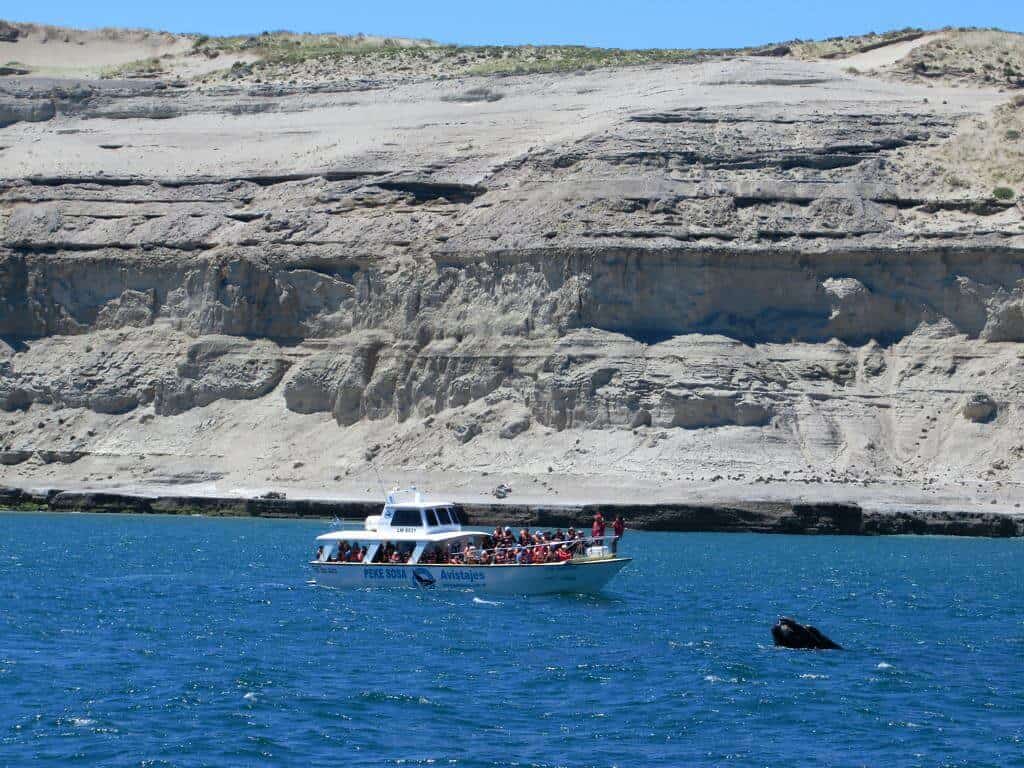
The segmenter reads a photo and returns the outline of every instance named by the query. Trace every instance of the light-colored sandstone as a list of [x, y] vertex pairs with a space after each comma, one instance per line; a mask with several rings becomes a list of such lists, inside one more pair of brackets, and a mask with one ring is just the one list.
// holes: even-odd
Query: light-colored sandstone
[[[508, 480], [515, 500], [766, 498], [810, 494], [872, 503], [990, 505], [1012, 512], [1024, 480], [1024, 223], [1017, 201], [996, 199], [979, 170], [965, 186], [948, 185], [950, 150], [976, 123], [1017, 108], [996, 88], [903, 82], [852, 74], [842, 60], [740, 57], [686, 64], [508, 77], [397, 78], [356, 88], [276, 83], [206, 86], [194, 81], [0, 78], [0, 311], [0, 483], [19, 485], [168, 487], [213, 493], [281, 487], [313, 494], [378, 495], [371, 459], [388, 480], [421, 480], [469, 500]], [[932, 38], [900, 52], [875, 50], [873, 60], [920, 51]]]

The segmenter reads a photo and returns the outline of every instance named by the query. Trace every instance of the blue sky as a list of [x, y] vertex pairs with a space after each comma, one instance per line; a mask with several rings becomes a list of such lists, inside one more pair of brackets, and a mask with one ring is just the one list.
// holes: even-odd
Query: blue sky
[[737, 46], [797, 38], [807, 39], [915, 26], [930, 28], [946, 26], [993, 26], [1024, 32], [1024, 0], [854, 0], [850, 2], [791, 0], [780, 2], [741, 0], [487, 0], [342, 0], [313, 2], [306, 0], [176, 0], [167, 3], [142, 0], [37, 0], [0, 9], [0, 18], [79, 27], [126, 26], [215, 34], [246, 33], [273, 30], [359, 32], [430, 38], [447, 43], [574, 43], [612, 47], [712, 47]]

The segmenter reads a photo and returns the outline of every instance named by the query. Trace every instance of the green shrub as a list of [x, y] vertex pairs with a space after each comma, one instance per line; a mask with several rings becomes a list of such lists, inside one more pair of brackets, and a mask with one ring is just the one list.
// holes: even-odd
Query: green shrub
[[1010, 129], [1005, 132], [1005, 137], [1007, 140], [1014, 141], [1021, 139], [1021, 132], [1015, 129]]
[[993, 190], [993, 196], [998, 200], [1002, 200], [1006, 201], [1011, 200], [1015, 197], [1015, 193], [1013, 189], [1006, 187], [998, 187]]

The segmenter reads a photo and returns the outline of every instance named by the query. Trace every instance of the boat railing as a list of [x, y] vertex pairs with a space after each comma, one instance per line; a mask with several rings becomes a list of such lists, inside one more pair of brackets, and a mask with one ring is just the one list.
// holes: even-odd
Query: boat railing
[[509, 546], [505, 546], [486, 548], [470, 547], [472, 556], [479, 557], [488, 553], [493, 555], [499, 552], [517, 552], [527, 549], [531, 550], [546, 549], [553, 551], [567, 545], [573, 552], [573, 558], [584, 556], [587, 550], [599, 544], [604, 547], [607, 541], [619, 538], [613, 534], [597, 537], [593, 537], [565, 540], [556, 540], [537, 544], [523, 545], [516, 544]]
[[[525, 549], [533, 550], [546, 549], [552, 552], [567, 544], [572, 552], [572, 559], [588, 559], [587, 551], [599, 544], [604, 547], [608, 541], [620, 538], [613, 534], [599, 537], [590, 537], [566, 540], [557, 540], [535, 544], [524, 545], [516, 544], [509, 546], [492, 547], [488, 548], [470, 547], [470, 556], [477, 559], [488, 553], [493, 556], [499, 552], [520, 552]], [[465, 554], [465, 549], [458, 549], [447, 554], [461, 557]], [[321, 562], [332, 563], [337, 561], [314, 559], [314, 562]], [[608, 548], [608, 554], [615, 555], [614, 548]], [[428, 562], [425, 563], [421, 560], [421, 564], [432, 564]], [[369, 563], [373, 564], [388, 564], [386, 563]]]

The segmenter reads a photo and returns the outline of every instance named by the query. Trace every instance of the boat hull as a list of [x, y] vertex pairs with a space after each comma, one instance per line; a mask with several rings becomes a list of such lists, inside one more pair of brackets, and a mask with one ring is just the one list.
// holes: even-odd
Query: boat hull
[[523, 566], [509, 565], [457, 565], [361, 564], [312, 562], [318, 584], [336, 587], [365, 587], [475, 590], [486, 593], [516, 594], [594, 593], [600, 591], [613, 576], [628, 562], [631, 558], [607, 558], [598, 560], [586, 560], [561, 563]]

